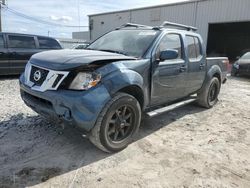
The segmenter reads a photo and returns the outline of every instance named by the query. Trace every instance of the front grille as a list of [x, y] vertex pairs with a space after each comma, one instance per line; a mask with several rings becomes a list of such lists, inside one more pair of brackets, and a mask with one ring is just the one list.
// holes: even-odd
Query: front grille
[[44, 92], [48, 90], [57, 90], [61, 83], [67, 76], [70, 73], [67, 71], [57, 71], [39, 67], [36, 66], [31, 64], [32, 63], [28, 63], [26, 67], [26, 71], [25, 78], [26, 79], [25, 84], [31, 88], [33, 90]]
[[58, 75], [52, 86], [52, 88], [55, 88], [59, 82], [63, 77], [65, 75], [61, 74], [58, 74]]
[[[49, 71], [38, 67], [32, 66], [30, 76], [30, 81], [34, 83], [35, 85], [40, 86], [42, 85], [46, 78], [49, 72]], [[39, 74], [40, 71], [40, 75], [38, 78], [38, 76], [36, 77], [35, 73]]]

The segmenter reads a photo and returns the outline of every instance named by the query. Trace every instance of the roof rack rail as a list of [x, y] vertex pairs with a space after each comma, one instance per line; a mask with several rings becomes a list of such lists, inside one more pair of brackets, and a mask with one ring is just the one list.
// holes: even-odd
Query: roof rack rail
[[181, 24], [170, 22], [166, 21], [162, 23], [164, 24], [161, 25], [161, 27], [172, 26], [180, 28], [183, 28], [189, 31], [193, 30], [191, 31], [195, 31], [199, 30], [195, 27]]
[[127, 27], [133, 27], [140, 28], [138, 27], [151, 28], [152, 30], [153, 27], [145, 25], [138, 24], [132, 23], [128, 23], [124, 24], [116, 29], [119, 29]]

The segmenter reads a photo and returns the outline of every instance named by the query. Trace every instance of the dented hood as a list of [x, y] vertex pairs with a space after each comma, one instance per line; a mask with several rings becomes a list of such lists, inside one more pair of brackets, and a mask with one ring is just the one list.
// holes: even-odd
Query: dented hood
[[30, 62], [35, 65], [46, 68], [54, 70], [63, 70], [72, 69], [78, 67], [88, 67], [88, 65], [92, 64], [96, 64], [100, 65], [122, 60], [134, 60], [135, 58], [127, 56], [120, 54], [107, 52], [92, 50], [50, 50], [52, 51], [47, 51], [39, 53], [36, 54], [31, 57]]

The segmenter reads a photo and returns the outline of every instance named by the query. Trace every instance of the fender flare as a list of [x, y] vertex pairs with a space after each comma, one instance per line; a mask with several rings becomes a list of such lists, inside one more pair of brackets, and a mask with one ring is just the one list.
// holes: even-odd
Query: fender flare
[[128, 69], [124, 69], [122, 70], [118, 70], [106, 76], [104, 80], [102, 82], [105, 86], [109, 92], [111, 96], [123, 88], [130, 86], [136, 86], [140, 88], [143, 92], [143, 77], [138, 73], [134, 71]]
[[222, 78], [222, 74], [221, 69], [218, 65], [214, 65], [210, 67], [207, 73], [203, 84], [200, 90], [198, 91], [200, 92], [206, 88], [208, 83], [209, 83], [209, 82], [214, 76], [218, 77], [218, 78], [221, 84]]

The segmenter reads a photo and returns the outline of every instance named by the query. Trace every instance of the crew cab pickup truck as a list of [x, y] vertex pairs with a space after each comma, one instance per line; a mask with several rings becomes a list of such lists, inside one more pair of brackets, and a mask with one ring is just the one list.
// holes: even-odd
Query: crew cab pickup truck
[[105, 152], [115, 152], [123, 149], [132, 141], [140, 126], [142, 114], [152, 117], [175, 108], [195, 101], [203, 107], [210, 108], [216, 104], [222, 83], [226, 81], [226, 70], [228, 59], [224, 57], [206, 58], [205, 50], [201, 36], [195, 32], [196, 28], [175, 23], [165, 22], [161, 26], [153, 27], [128, 23], [104, 35], [89, 45], [86, 50], [64, 50], [43, 52], [33, 55], [26, 66], [25, 72], [20, 76], [20, 85], [22, 100], [32, 109], [43, 116], [59, 123], [73, 125], [80, 129], [84, 135], [88, 137], [92, 143]]

